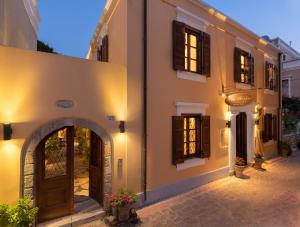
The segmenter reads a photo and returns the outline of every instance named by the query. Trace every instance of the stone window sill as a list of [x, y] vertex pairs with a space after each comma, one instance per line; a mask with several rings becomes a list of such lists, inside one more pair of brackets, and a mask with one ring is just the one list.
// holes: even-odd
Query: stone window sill
[[184, 163], [176, 165], [177, 172], [178, 171], [179, 171], [195, 167], [201, 166], [205, 164], [205, 159], [198, 158], [194, 158], [192, 159], [186, 160]]
[[178, 69], [177, 74], [177, 78], [189, 80], [198, 82], [205, 83], [207, 82], [207, 77], [204, 75], [199, 74], [195, 73], [188, 72], [184, 71], [179, 71]]
[[246, 90], [251, 90], [252, 88], [253, 87], [249, 84], [241, 83], [235, 83], [237, 89]]

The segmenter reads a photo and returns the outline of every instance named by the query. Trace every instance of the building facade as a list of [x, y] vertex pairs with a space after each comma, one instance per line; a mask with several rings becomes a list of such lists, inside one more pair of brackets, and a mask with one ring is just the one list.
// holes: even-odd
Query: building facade
[[[257, 152], [268, 158], [276, 157], [280, 133], [278, 127], [280, 108], [280, 50], [217, 10], [197, 0], [154, 0], [148, 1], [124, 0], [108, 0], [93, 38], [86, 60], [1, 46], [0, 103], [0, 121], [3, 125], [0, 146], [0, 202], [13, 204], [22, 196], [30, 197], [35, 205], [39, 207], [38, 223], [76, 212], [76, 198], [88, 197], [102, 205], [104, 196], [125, 188], [139, 195], [139, 205], [149, 204], [233, 173], [236, 158], [242, 158], [245, 164], [250, 164]], [[82, 178], [87, 181], [85, 194], [76, 194]], [[76, 178], [83, 166], [75, 167], [79, 163], [86, 163], [84, 175]], [[33, 38], [36, 32], [28, 30]], [[24, 26], [20, 23], [20, 31]]]
[[12, 47], [36, 50], [37, 42], [37, 34], [39, 22], [40, 20], [38, 10], [37, 8], [38, 0], [2, 0], [0, 3], [0, 44], [3, 45]]
[[[87, 59], [103, 60], [113, 63], [125, 65], [128, 71], [128, 105], [133, 104], [140, 110], [135, 119], [128, 120], [128, 124], [137, 125], [136, 138], [143, 138], [146, 143], [146, 148], [139, 145], [132, 149], [130, 143], [135, 143], [134, 138], [128, 138], [128, 154], [137, 152], [142, 163], [127, 164], [137, 169], [141, 169], [144, 174], [133, 181], [128, 176], [128, 187], [138, 192], [147, 191], [148, 203], [189, 189], [210, 179], [215, 179], [233, 172], [236, 157], [240, 156], [249, 164], [256, 153], [263, 153], [266, 158], [277, 156], [278, 124], [280, 73], [280, 50], [215, 9], [199, 1], [160, 0], [148, 1], [146, 7], [142, 1], [113, 1], [108, 1], [102, 17], [93, 38]], [[129, 182], [142, 182], [142, 188], [137, 185], [132, 186]], [[142, 123], [146, 115], [146, 124]], [[147, 11], [146, 21], [144, 17]]]
[[283, 54], [282, 78], [282, 93], [283, 97], [300, 97], [300, 93], [299, 89], [300, 85], [300, 53], [298, 52], [293, 48], [281, 39], [280, 38], [276, 38], [271, 41], [272, 43], [280, 49]]

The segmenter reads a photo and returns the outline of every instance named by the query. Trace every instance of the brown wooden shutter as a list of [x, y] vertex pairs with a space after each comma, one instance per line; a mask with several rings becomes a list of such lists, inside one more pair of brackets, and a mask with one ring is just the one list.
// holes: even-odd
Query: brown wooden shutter
[[275, 115], [273, 115], [273, 140], [277, 141], [276, 140], [278, 139], [277, 136], [278, 138], [277, 133], [278, 129], [277, 124], [277, 116]]
[[173, 69], [176, 70], [181, 70], [181, 71], [185, 70], [185, 24], [177, 21], [173, 21]]
[[201, 113], [198, 117], [197, 115], [196, 122], [196, 142], [197, 140], [196, 149], [196, 155], [199, 157], [201, 157], [202, 144], [201, 143], [201, 135], [202, 127], [201, 129], [202, 121], [202, 116]]
[[172, 119], [172, 151], [173, 149], [172, 156], [172, 163], [175, 165], [179, 164], [184, 162], [184, 117], [182, 116], [173, 116]]
[[109, 60], [109, 42], [107, 34], [102, 40], [102, 61], [104, 62], [108, 62]]
[[210, 39], [210, 35], [208, 34], [203, 32], [202, 35], [203, 39], [202, 44], [202, 54], [203, 57], [202, 62], [202, 74], [208, 76], [206, 77], [210, 77], [211, 73], [211, 56]]
[[249, 56], [249, 75], [250, 81], [249, 81], [252, 86], [255, 86], [255, 79], [254, 74], [255, 76], [254, 69], [255, 71], [254, 64], [254, 57], [250, 55]]
[[197, 73], [199, 74], [203, 74], [203, 50], [202, 52], [203, 46], [203, 32], [199, 31], [197, 38], [197, 60], [198, 58], [197, 65]]
[[266, 113], [264, 116], [264, 129], [262, 133], [262, 136], [263, 142], [267, 142], [269, 140], [268, 137], [268, 117]]
[[97, 60], [99, 61], [103, 61], [101, 60], [102, 58], [102, 46], [99, 46], [101, 47], [97, 49]]
[[280, 83], [279, 78], [279, 71], [277, 66], [274, 66], [274, 75], [275, 73], [274, 77], [273, 82], [274, 80], [274, 90], [277, 91], [278, 91], [279, 81]]
[[201, 157], [204, 158], [210, 158], [210, 116], [203, 116], [202, 119], [202, 123], [201, 138], [202, 148]]
[[270, 65], [269, 62], [266, 61], [265, 66], [265, 88], [269, 88], [270, 84], [269, 83], [269, 69]]
[[234, 53], [234, 81], [236, 82], [240, 82], [241, 80], [241, 53], [242, 53], [241, 49], [237, 48], [235, 48]]

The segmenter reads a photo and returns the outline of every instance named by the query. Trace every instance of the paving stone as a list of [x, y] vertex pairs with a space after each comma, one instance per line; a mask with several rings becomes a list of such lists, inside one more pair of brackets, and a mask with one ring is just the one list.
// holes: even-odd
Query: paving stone
[[[249, 179], [238, 179], [232, 176], [219, 180], [198, 188], [192, 191], [142, 209], [137, 211], [142, 221], [141, 227], [159, 227], [163, 226], [176, 227], [194, 227], [207, 226], [212, 227], [216, 226], [229, 227], [241, 226], [246, 227], [275, 227], [280, 226], [289, 227], [300, 226], [300, 153], [296, 153], [291, 157], [286, 159], [280, 158], [263, 165], [266, 171], [257, 171], [253, 169], [247, 171]], [[86, 227], [95, 226], [103, 226], [102, 222], [98, 221], [82, 226]]]

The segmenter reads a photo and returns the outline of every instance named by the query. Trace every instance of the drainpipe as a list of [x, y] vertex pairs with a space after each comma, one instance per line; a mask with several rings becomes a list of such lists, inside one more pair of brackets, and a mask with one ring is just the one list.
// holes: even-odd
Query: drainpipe
[[144, 0], [144, 4], [143, 8], [144, 12], [144, 16], [143, 37], [143, 55], [144, 53], [143, 60], [143, 92], [144, 90], [143, 99], [143, 122], [143, 140], [144, 160], [144, 176], [143, 183], [144, 197], [144, 201], [148, 200], [147, 199], [147, 83], [148, 69], [147, 71], [148, 65], [148, 58], [147, 51], [148, 53], [147, 42], [148, 29], [147, 24], [147, 17], [148, 13], [147, 0]]
[[279, 102], [278, 117], [277, 122], [278, 120], [277, 126], [278, 124], [278, 137], [277, 135], [278, 141], [277, 145], [278, 151], [279, 153], [280, 151], [280, 145], [282, 137], [281, 138], [282, 126], [282, 92], [282, 82], [281, 78], [283, 62], [282, 64], [282, 53], [279, 53], [278, 56], [278, 65], [279, 77], [278, 82]]

